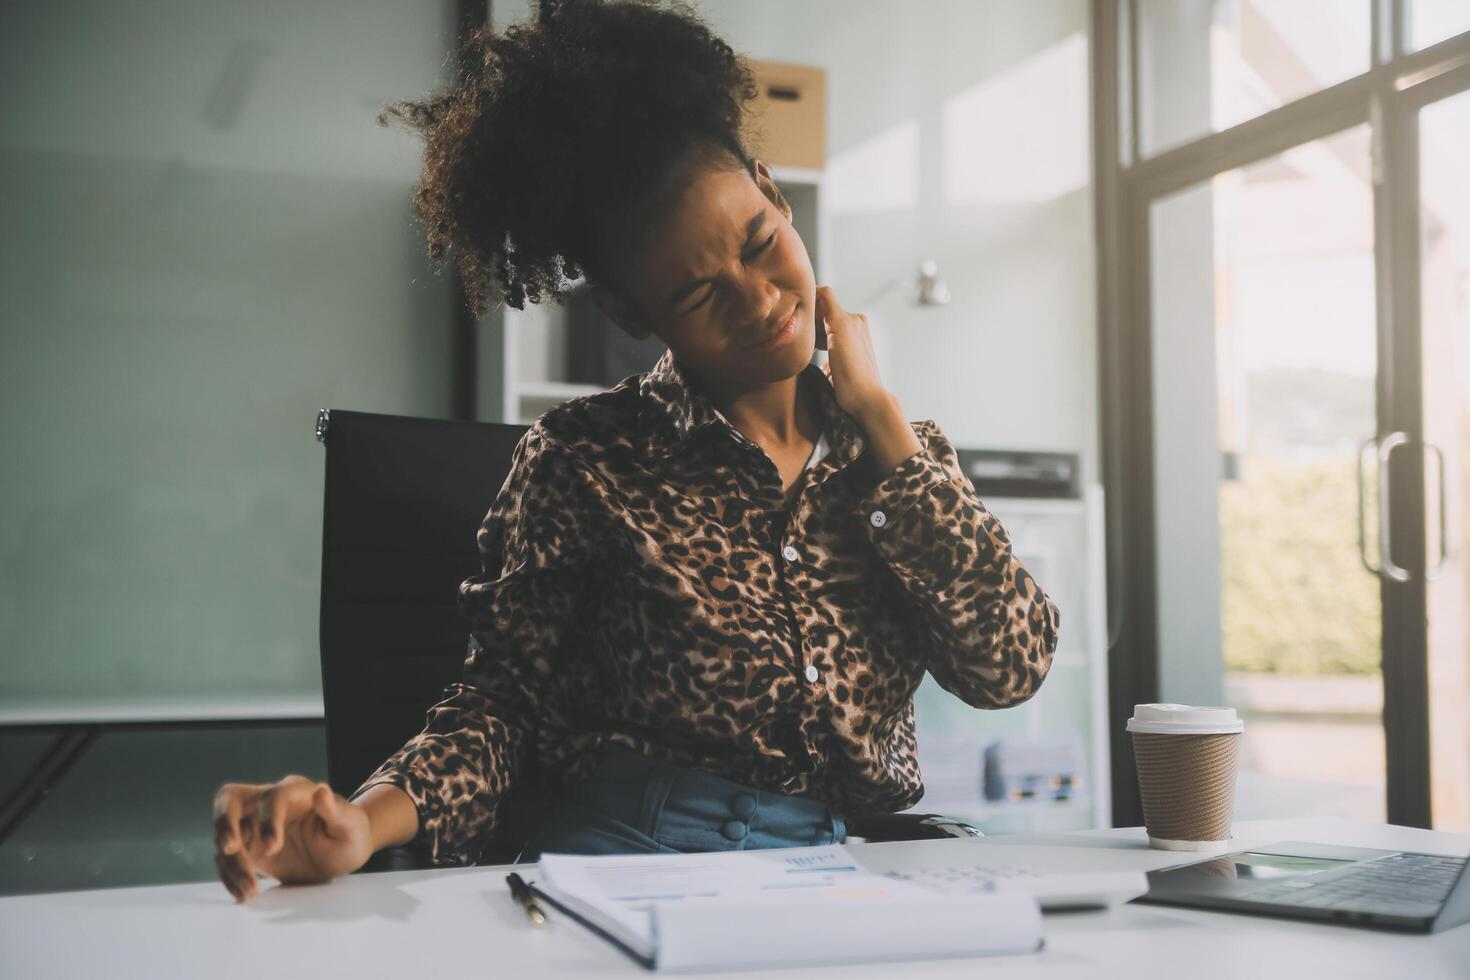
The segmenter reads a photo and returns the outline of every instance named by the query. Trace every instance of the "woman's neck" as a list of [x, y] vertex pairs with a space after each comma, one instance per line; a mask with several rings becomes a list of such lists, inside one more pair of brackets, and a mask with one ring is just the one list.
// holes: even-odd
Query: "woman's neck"
[[705, 384], [706, 397], [737, 430], [769, 452], [774, 449], [814, 443], [821, 431], [814, 405], [810, 404], [811, 393], [799, 383], [800, 375], [752, 388], [736, 390]]

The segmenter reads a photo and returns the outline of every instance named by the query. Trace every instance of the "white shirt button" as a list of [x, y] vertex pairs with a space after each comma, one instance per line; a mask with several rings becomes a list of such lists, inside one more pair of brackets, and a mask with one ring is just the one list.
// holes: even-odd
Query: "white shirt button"
[[887, 518], [884, 512], [877, 510], [870, 514], [869, 521], [876, 528], [881, 528], [886, 524]]
[[805, 670], [805, 677], [808, 682], [815, 683], [818, 679], [819, 674], [817, 668], [813, 665], [809, 664]]
[[799, 555], [794, 546], [788, 544], [783, 549], [782, 554], [785, 559], [790, 562], [795, 562], [799, 559]]

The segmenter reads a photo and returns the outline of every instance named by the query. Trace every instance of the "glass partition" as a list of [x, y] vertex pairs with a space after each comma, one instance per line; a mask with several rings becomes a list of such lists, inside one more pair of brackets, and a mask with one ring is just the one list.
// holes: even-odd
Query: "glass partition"
[[1167, 701], [1234, 705], [1245, 718], [1237, 819], [1317, 815], [1382, 820], [1385, 814], [1385, 755], [1382, 723], [1381, 610], [1378, 579], [1365, 568], [1376, 536], [1368, 519], [1368, 555], [1359, 554], [1358, 513], [1373, 509], [1373, 467], [1360, 474], [1359, 447], [1375, 434], [1376, 349], [1373, 203], [1367, 126], [1361, 126], [1233, 171], [1154, 203], [1151, 211], [1161, 698]]
[[1470, 5], [1461, 0], [1405, 0], [1408, 4], [1408, 39], [1411, 49], [1415, 50], [1423, 48], [1470, 30]]
[[1368, 70], [1370, 50], [1369, 0], [1137, 0], [1137, 73], [1141, 153], [1147, 157], [1187, 141], [1229, 127]]
[[28, 705], [125, 700], [319, 698], [318, 603], [323, 468], [312, 426], [319, 407], [444, 417], [448, 409], [450, 281], [429, 275], [421, 232], [409, 218], [420, 149], [410, 135], [374, 122], [383, 103], [433, 87], [455, 37], [451, 4], [315, 3], [288, 10], [251, 4], [5, 4], [0, 19], [0, 68], [10, 106], [0, 127], [0, 178], [7, 187], [0, 280], [0, 444], [6, 448], [0, 505], [0, 700]]
[[1470, 498], [1470, 324], [1470, 193], [1463, 176], [1470, 171], [1470, 94], [1464, 93], [1426, 107], [1420, 118], [1421, 167], [1419, 224], [1420, 228], [1424, 436], [1429, 448], [1425, 465], [1430, 575], [1426, 585], [1428, 616], [1432, 817], [1435, 828], [1470, 831], [1470, 722], [1465, 711], [1470, 695], [1470, 532], [1465, 501]]

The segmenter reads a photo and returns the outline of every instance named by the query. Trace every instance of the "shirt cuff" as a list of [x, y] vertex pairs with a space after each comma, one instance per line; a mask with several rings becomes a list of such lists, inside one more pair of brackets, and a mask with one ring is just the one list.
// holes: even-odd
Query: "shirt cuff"
[[864, 515], [874, 533], [881, 533], [886, 528], [893, 525], [933, 488], [949, 482], [952, 477], [950, 473], [928, 448], [924, 448], [903, 461], [864, 498]]
[[466, 866], [474, 863], [474, 857], [463, 851], [452, 849], [441, 831], [446, 817], [432, 788], [419, 773], [408, 767], [396, 767], [379, 772], [363, 783], [348, 799], [351, 803], [373, 786], [383, 784], [395, 786], [409, 797], [418, 815], [418, 832], [407, 846], [429, 845], [431, 861], [436, 865], [455, 865]]

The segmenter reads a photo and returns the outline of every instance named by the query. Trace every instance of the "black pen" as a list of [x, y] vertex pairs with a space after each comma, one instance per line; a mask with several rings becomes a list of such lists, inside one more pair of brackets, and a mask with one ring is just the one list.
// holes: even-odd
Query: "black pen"
[[538, 926], [543, 925], [546, 920], [544, 913], [535, 899], [528, 885], [517, 873], [509, 873], [506, 878], [513, 897], [523, 908], [531, 922]]

